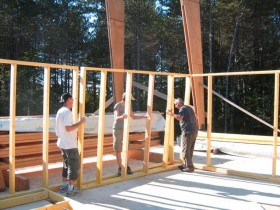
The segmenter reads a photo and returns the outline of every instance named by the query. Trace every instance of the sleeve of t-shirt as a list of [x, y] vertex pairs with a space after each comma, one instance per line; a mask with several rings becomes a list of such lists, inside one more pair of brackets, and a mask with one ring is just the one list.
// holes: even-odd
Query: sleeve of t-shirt
[[184, 117], [184, 110], [182, 109], [180, 109], [178, 115], [179, 113], [179, 115]]
[[119, 109], [119, 103], [115, 104], [115, 105], [113, 109], [114, 111]]
[[69, 126], [73, 125], [73, 118], [72, 114], [70, 110], [67, 110], [65, 114], [64, 123], [65, 126]]

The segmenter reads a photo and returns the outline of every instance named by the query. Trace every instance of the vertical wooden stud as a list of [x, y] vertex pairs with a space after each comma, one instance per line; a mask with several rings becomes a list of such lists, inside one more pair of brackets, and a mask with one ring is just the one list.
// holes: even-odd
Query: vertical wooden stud
[[[79, 76], [79, 71], [78, 67], [73, 67], [73, 71], [72, 88], [72, 96], [74, 100], [73, 103], [72, 111], [73, 119], [73, 123], [77, 123], [78, 121], [78, 100], [79, 82], [78, 84]], [[81, 165], [80, 163], [80, 173], [81, 175], [83, 171], [82, 167], [84, 166], [82, 165], [83, 159], [83, 147], [80, 147], [79, 144], [82, 142], [79, 142], [84, 140], [78, 138], [78, 150], [79, 152]], [[81, 176], [78, 179], [78, 180], [77, 184], [79, 188], [82, 186], [82, 182], [80, 182], [81, 180], [79, 179]]]
[[[164, 144], [163, 162], [163, 167], [166, 168], [168, 164], [169, 152], [169, 147], [171, 127], [171, 117], [170, 115], [166, 115], [165, 129]], [[174, 98], [171, 97], [173, 97], [174, 87], [174, 77], [172, 76], [168, 76], [168, 82], [167, 105], [167, 109], [169, 110], [173, 110], [174, 106], [173, 102]], [[173, 140], [174, 142], [174, 139]]]
[[49, 109], [50, 89], [50, 67], [44, 67], [44, 91], [43, 110], [43, 183], [42, 183], [44, 187], [47, 187], [49, 182], [48, 181], [48, 166], [49, 162], [48, 158], [49, 154]]
[[[85, 104], [86, 86], [86, 69], [83, 67], [81, 67], [80, 76], [80, 83], [79, 88], [80, 86], [79, 93], [79, 115], [80, 117], [84, 117], [85, 115]], [[82, 188], [83, 180], [83, 160], [84, 154], [83, 156], [84, 140], [84, 124], [79, 127], [78, 136], [78, 148], [80, 156], [80, 173], [77, 184], [80, 189]]]
[[102, 184], [102, 166], [103, 154], [104, 136], [104, 132], [105, 116], [105, 112], [106, 94], [107, 74], [107, 72], [103, 71], [101, 73], [100, 96], [99, 94], [99, 109], [98, 128], [98, 138], [97, 157], [97, 169], [96, 174], [97, 180], [97, 184]]
[[212, 124], [212, 79], [213, 79], [211, 75], [209, 76], [208, 77], [208, 95], [207, 112], [207, 160], [206, 165], [209, 166], [211, 165], [211, 142]]
[[131, 105], [132, 81], [133, 74], [130, 72], [128, 72], [126, 76], [126, 87], [125, 106], [125, 113], [126, 113], [128, 117], [124, 120], [124, 124], [123, 143], [123, 147], [121, 157], [122, 155], [122, 169], [121, 176], [122, 178], [126, 176], [127, 172], [127, 164], [129, 152], [128, 151], [129, 138], [130, 122]]
[[150, 143], [151, 139], [152, 121], [153, 107], [153, 103], [154, 89], [155, 75], [150, 74], [149, 77], [148, 95], [147, 104], [147, 113], [150, 117], [150, 119], [147, 119], [146, 124], [145, 138], [144, 161], [143, 167], [144, 171], [147, 175], [148, 172], [149, 164]]
[[74, 100], [72, 110], [74, 123], [76, 123], [78, 119], [78, 97], [79, 85], [78, 80], [79, 82], [79, 71], [78, 66], [77, 68], [73, 68], [73, 79], [72, 83], [73, 81], [72, 88], [72, 96]]
[[277, 144], [278, 130], [279, 124], [278, 120], [279, 114], [279, 73], [275, 73], [275, 83], [274, 100], [274, 127], [273, 134], [274, 138], [273, 139], [273, 155], [272, 172], [272, 176], [274, 177], [276, 176], [276, 172], [277, 156]]
[[191, 89], [191, 79], [190, 77], [186, 77], [185, 80], [185, 92], [184, 101], [185, 105], [190, 105]]
[[11, 193], [15, 193], [15, 131], [16, 123], [15, 125], [16, 107], [16, 93], [17, 73], [17, 65], [15, 64], [11, 64], [11, 68], [10, 87], [10, 115], [9, 134], [9, 192]]
[[[171, 117], [170, 122], [170, 126], [169, 141], [168, 158], [168, 164], [172, 164], [174, 160], [174, 119], [175, 118]], [[174, 107], [174, 86], [173, 87], [173, 88], [171, 100], [172, 107]], [[173, 84], [174, 84], [174, 80], [173, 79]]]

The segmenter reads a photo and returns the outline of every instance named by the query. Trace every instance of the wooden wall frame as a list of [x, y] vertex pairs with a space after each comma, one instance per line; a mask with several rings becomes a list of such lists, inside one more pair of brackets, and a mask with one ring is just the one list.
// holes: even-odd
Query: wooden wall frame
[[[15, 136], [15, 119], [16, 91], [17, 69], [19, 65], [38, 67], [44, 68], [44, 99], [43, 103], [44, 109], [44, 128], [43, 132], [47, 132], [48, 128], [49, 105], [49, 83], [50, 69], [55, 68], [61, 68], [73, 71], [73, 96], [76, 101], [73, 108], [73, 115], [75, 120], [78, 120], [78, 115], [85, 116], [86, 74], [87, 71], [94, 71], [101, 74], [101, 78], [100, 89], [101, 95], [99, 103], [100, 107], [99, 112], [99, 123], [101, 127], [98, 133], [97, 179], [85, 183], [80, 177], [78, 185], [81, 189], [86, 189], [105, 185], [126, 180], [174, 169], [181, 163], [181, 160], [174, 160], [171, 152], [174, 146], [172, 136], [173, 129], [172, 120], [167, 117], [166, 122], [164, 148], [162, 163], [158, 164], [149, 164], [149, 141], [151, 128], [149, 120], [146, 124], [145, 156], [143, 162], [143, 167], [131, 176], [126, 176], [126, 161], [124, 160], [122, 164], [122, 173], [121, 177], [109, 176], [111, 177], [102, 177], [102, 162], [103, 151], [102, 149], [104, 133], [101, 126], [104, 124], [106, 87], [107, 74], [114, 72], [123, 72], [126, 76], [127, 80], [126, 95], [129, 99], [132, 88], [132, 78], [134, 74], [144, 74], [149, 76], [149, 94], [147, 102], [147, 110], [150, 114], [152, 110], [155, 76], [160, 75], [168, 78], [167, 102], [166, 106], [171, 109], [173, 108], [174, 96], [174, 78], [206, 77], [208, 81], [207, 127], [208, 127], [206, 138], [208, 142], [207, 155], [205, 164], [195, 164], [196, 168], [258, 179], [280, 183], [280, 178], [276, 176], [277, 147], [280, 143], [278, 135], [279, 131], [279, 124], [278, 119], [279, 111], [279, 78], [280, 70], [270, 71], [238, 72], [205, 74], [184, 74], [166, 73], [146, 71], [138, 71], [119, 69], [109, 69], [89, 67], [80, 67], [80, 77], [78, 79], [79, 69], [77, 66], [72, 66], [42, 63], [28, 62], [0, 59], [0, 63], [11, 65], [11, 74], [10, 117], [11, 121], [10, 126], [10, 139], [9, 158], [10, 162], [9, 167], [11, 170], [10, 176], [11, 184], [9, 188], [9, 195], [0, 196], [0, 208], [5, 208], [46, 199], [51, 198], [57, 201], [64, 201], [64, 197], [51, 191], [58, 190], [58, 186], [48, 186], [48, 149], [47, 145], [48, 139], [48, 134], [44, 133], [43, 147], [44, 149], [42, 157], [43, 166], [43, 187], [37, 190], [30, 190], [22, 192], [15, 192], [15, 185], [12, 183], [15, 178]], [[245, 75], [261, 75], [270, 74], [275, 76], [274, 93], [274, 118], [273, 135], [269, 137], [265, 138], [265, 143], [273, 145], [272, 171], [270, 176], [218, 168], [211, 165], [210, 145], [213, 138], [218, 135], [227, 137], [223, 134], [213, 134], [211, 129], [212, 123], [212, 102], [213, 86], [212, 81], [214, 77]], [[84, 128], [83, 125], [79, 131], [78, 139], [80, 156], [83, 157], [83, 152]], [[128, 129], [125, 129], [125, 141], [123, 157], [127, 158]], [[125, 105], [130, 108], [130, 100], [127, 100]], [[239, 136], [235, 135], [239, 141], [245, 141]], [[129, 118], [125, 122], [127, 127], [129, 127]], [[124, 111], [129, 115], [129, 108]], [[78, 101], [78, 89], [80, 92]], [[83, 171], [83, 165], [81, 165], [81, 171]], [[77, 83], [80, 78], [80, 83]], [[79, 114], [78, 111], [78, 104], [79, 106]], [[188, 92], [189, 86], [186, 90]]]

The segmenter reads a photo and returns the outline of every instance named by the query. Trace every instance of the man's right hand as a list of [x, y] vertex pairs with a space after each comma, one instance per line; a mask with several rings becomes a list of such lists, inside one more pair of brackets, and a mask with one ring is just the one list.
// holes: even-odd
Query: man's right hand
[[80, 119], [80, 123], [83, 124], [87, 123], [86, 122], [86, 117], [84, 117]]

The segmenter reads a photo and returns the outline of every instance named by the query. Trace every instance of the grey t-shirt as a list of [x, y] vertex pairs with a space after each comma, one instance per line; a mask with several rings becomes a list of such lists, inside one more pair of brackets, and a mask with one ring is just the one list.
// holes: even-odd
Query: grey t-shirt
[[179, 111], [179, 115], [183, 116], [183, 120], [180, 123], [181, 131], [183, 132], [189, 133], [196, 132], [198, 130], [198, 126], [197, 125], [195, 113], [192, 107], [184, 105], [184, 106], [181, 107]]
[[[115, 118], [113, 125], [113, 129], [119, 130], [123, 129], [124, 125], [124, 119], [122, 119], [116, 120]], [[114, 108], [114, 112], [116, 110], [118, 110], [120, 116], [124, 114], [125, 110], [125, 107], [122, 106], [120, 101], [119, 103], [115, 104]]]

